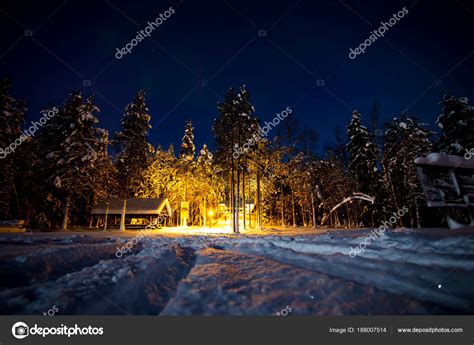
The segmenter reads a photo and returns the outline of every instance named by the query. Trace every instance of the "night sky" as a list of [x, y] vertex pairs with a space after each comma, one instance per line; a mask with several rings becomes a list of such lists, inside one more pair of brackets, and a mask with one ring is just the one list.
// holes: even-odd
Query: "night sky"
[[[81, 89], [84, 95], [95, 94], [97, 105], [101, 108], [100, 124], [113, 134], [118, 129], [124, 106], [132, 101], [139, 89], [144, 89], [152, 118], [151, 143], [167, 147], [169, 143], [180, 144], [186, 118], [192, 119], [195, 127], [195, 140], [198, 150], [204, 142], [213, 145], [211, 128], [213, 120], [217, 115], [216, 105], [224, 96], [229, 87], [246, 84], [251, 93], [257, 116], [263, 120], [269, 120], [290, 105], [302, 127], [313, 127], [320, 135], [320, 149], [333, 140], [336, 125], [346, 127], [353, 109], [359, 109], [367, 124], [374, 101], [381, 105], [381, 118], [384, 122], [407, 108], [434, 127], [434, 122], [440, 111], [439, 103], [444, 93], [474, 98], [472, 85], [474, 66], [473, 34], [474, 6], [469, 0], [447, 1], [356, 1], [249, 1], [245, 0], [203, 1], [129, 1], [121, 0], [101, 1], [24, 1], [14, 0], [0, 3], [0, 75], [12, 78], [14, 96], [25, 99], [29, 108], [28, 120], [39, 118], [39, 110], [62, 103], [70, 91]], [[348, 53], [369, 37], [371, 32], [404, 7], [410, 12], [354, 60], [349, 59]], [[120, 60], [115, 58], [116, 48], [121, 48], [171, 5], [176, 12]], [[265, 30], [266, 36], [259, 36], [259, 30]]]

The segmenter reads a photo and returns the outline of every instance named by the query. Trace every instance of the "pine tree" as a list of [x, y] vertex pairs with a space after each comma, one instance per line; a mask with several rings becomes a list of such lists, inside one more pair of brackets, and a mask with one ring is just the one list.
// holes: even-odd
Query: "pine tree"
[[377, 153], [377, 149], [366, 127], [361, 124], [360, 113], [356, 110], [353, 111], [351, 121], [348, 127], [348, 138], [349, 140], [347, 146], [349, 154], [349, 170], [356, 179], [357, 188], [359, 192], [365, 193], [373, 196], [375, 191], [374, 181], [378, 181]]
[[174, 157], [175, 157], [175, 152], [174, 145], [172, 144], [170, 144], [168, 148], [167, 152]]
[[391, 122], [386, 124], [384, 152], [384, 157], [382, 162], [384, 170], [384, 177], [392, 207], [399, 210], [406, 206], [410, 210], [410, 214], [404, 218], [409, 220], [412, 227], [417, 226], [421, 226], [420, 208], [424, 205], [424, 198], [418, 178], [415, 164], [414, 162], [416, 158], [424, 156], [432, 150], [432, 143], [431, 139], [434, 134], [426, 124], [422, 123], [413, 115], [404, 113], [398, 118], [394, 118]]
[[194, 136], [194, 128], [191, 120], [187, 120], [185, 126], [185, 130], [184, 135], [182, 139], [182, 143], [180, 147], [180, 155], [181, 159], [185, 160], [190, 161], [194, 160], [195, 153]]
[[107, 130], [102, 129], [98, 129], [97, 158], [95, 164], [95, 170], [92, 176], [92, 184], [94, 187], [94, 196], [91, 207], [101, 201], [107, 200], [111, 196], [117, 196], [118, 185], [117, 182], [117, 171], [110, 156], [108, 151], [110, 143], [109, 140], [109, 134]]
[[55, 168], [50, 178], [61, 195], [64, 205], [62, 229], [67, 229], [71, 209], [78, 211], [83, 207], [91, 208], [96, 193], [103, 187], [102, 180], [98, 178], [99, 172], [98, 167], [104, 167], [108, 160], [107, 149], [107, 131], [96, 127], [99, 122], [95, 114], [100, 110], [94, 105], [92, 97], [83, 102], [81, 93], [77, 92], [72, 94], [63, 111], [68, 119], [72, 120], [69, 124], [70, 132], [60, 145], [59, 149], [48, 154], [47, 159]]
[[[239, 233], [239, 205], [241, 204], [240, 185], [240, 179], [242, 170], [242, 166], [246, 164], [246, 154], [236, 154], [236, 150], [242, 149], [258, 133], [260, 129], [258, 120], [252, 116], [255, 110], [250, 101], [250, 95], [245, 86], [240, 87], [238, 94], [232, 87], [228, 91], [225, 100], [217, 105], [219, 114], [218, 118], [214, 120], [213, 129], [216, 146], [216, 161], [224, 167], [228, 167], [229, 173], [229, 183], [231, 206], [233, 221], [232, 227], [234, 232]], [[249, 145], [249, 151], [255, 150], [258, 145]]]
[[[214, 157], [208, 148], [206, 144], [204, 144], [198, 155], [197, 161], [196, 178], [199, 187], [198, 196], [196, 199], [200, 212], [201, 223], [204, 227], [208, 225], [208, 216], [209, 210], [217, 209], [223, 193], [224, 186], [222, 176], [218, 173], [219, 167], [214, 164]], [[213, 220], [211, 216], [210, 221], [212, 225]]]
[[378, 166], [378, 150], [373, 137], [368, 131], [366, 127], [361, 124], [360, 113], [356, 110], [354, 110], [351, 121], [348, 127], [348, 142], [347, 146], [349, 155], [349, 164], [348, 166], [350, 175], [355, 179], [356, 192], [367, 194], [375, 199], [374, 206], [370, 208], [365, 203], [362, 207], [361, 219], [367, 224], [374, 224], [375, 219], [384, 207], [382, 178]]
[[53, 117], [43, 126], [39, 130], [32, 141], [28, 145], [28, 159], [31, 167], [27, 170], [25, 180], [25, 188], [31, 192], [25, 195], [25, 202], [27, 213], [27, 221], [29, 226], [36, 228], [50, 228], [58, 226], [64, 218], [65, 201], [64, 194], [55, 186], [54, 182], [57, 171], [57, 167], [58, 159], [53, 159], [55, 154], [61, 152], [63, 143], [75, 129], [70, 125], [75, 123], [75, 117], [83, 105], [83, 100], [78, 92], [69, 95], [63, 105], [43, 110], [42, 113], [49, 113], [54, 110], [58, 113]]
[[[11, 84], [9, 80], [5, 79], [0, 81], [0, 181], [2, 181], [2, 186], [0, 189], [0, 219], [15, 217], [19, 210], [20, 204], [18, 191], [18, 177], [21, 173], [18, 169], [20, 147], [14, 143], [22, 136], [21, 128], [24, 122], [26, 110], [26, 106], [24, 102], [16, 99], [11, 96]], [[16, 146], [15, 152], [8, 154], [5, 150], [12, 144]]]
[[[192, 124], [191, 120], [187, 120], [185, 125], [185, 129], [180, 148], [180, 159], [179, 161], [180, 175], [183, 179], [183, 188], [181, 193], [183, 201], [189, 201], [193, 194], [192, 192], [193, 186], [193, 179], [195, 172], [195, 163], [194, 158], [195, 154], [194, 135], [194, 128]], [[188, 223], [188, 219], [181, 218], [182, 225], [187, 227]], [[189, 216], [192, 218], [192, 215]]]
[[140, 90], [133, 102], [127, 105], [121, 122], [122, 130], [115, 135], [115, 145], [118, 150], [118, 154], [115, 163], [117, 170], [119, 186], [120, 186], [119, 194], [124, 200], [120, 226], [120, 230], [125, 230], [126, 199], [134, 196], [138, 191], [144, 171], [148, 168], [152, 158], [154, 149], [147, 139], [149, 131], [151, 127], [150, 122], [151, 117], [148, 113], [148, 109], [145, 102], [145, 94], [143, 90]]
[[442, 107], [442, 112], [439, 116], [436, 122], [437, 126], [442, 129], [442, 135], [438, 144], [441, 151], [449, 154], [460, 155], [464, 155], [466, 151], [468, 151], [474, 148], [474, 107], [470, 106], [467, 98], [458, 98], [449, 95], [445, 95], [441, 103]]
[[197, 160], [197, 164], [200, 166], [211, 166], [213, 162], [213, 155], [209, 150], [206, 144], [204, 144], [202, 148], [199, 152]]

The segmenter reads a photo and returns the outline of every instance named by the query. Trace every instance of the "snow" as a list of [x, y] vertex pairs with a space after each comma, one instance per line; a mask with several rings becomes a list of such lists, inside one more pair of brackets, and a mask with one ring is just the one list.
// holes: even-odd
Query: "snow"
[[273, 315], [288, 307], [292, 310], [289, 315], [459, 314], [472, 314], [474, 307], [474, 232], [458, 230], [417, 230], [403, 229], [386, 231], [384, 236], [376, 239], [354, 258], [349, 255], [351, 247], [359, 246], [373, 229], [357, 230], [331, 230], [300, 228], [249, 230], [240, 235], [229, 233], [228, 229], [172, 228], [151, 232], [119, 259], [115, 254], [117, 249], [137, 234], [131, 230], [118, 235], [114, 232], [33, 234], [0, 235], [1, 274], [0, 309], [3, 314], [40, 314], [52, 305], [57, 306], [62, 314], [225, 315]]
[[94, 123], [98, 123], [98, 119], [92, 114], [90, 113], [84, 113], [86, 114], [82, 114], [82, 120], [84, 121], [88, 121]]
[[473, 169], [474, 167], [474, 160], [467, 160], [460, 156], [450, 155], [442, 153], [429, 153], [426, 158], [420, 157], [415, 159], [415, 163], [418, 164], [430, 165], [450, 167], [455, 167]]
[[453, 219], [451, 217], [447, 216], [446, 218], [448, 223], [448, 227], [451, 229], [458, 229], [463, 227], [466, 225], [457, 222]]

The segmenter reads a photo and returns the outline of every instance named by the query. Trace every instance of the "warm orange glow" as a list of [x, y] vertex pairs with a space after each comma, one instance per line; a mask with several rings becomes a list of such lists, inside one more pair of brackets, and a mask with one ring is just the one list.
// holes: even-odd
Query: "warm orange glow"
[[212, 228], [206, 227], [192, 226], [187, 227], [177, 227], [167, 228], [165, 227], [156, 232], [157, 235], [178, 236], [189, 236], [216, 235], [216, 236], [229, 234], [233, 233], [232, 229], [228, 226], [217, 226]]
[[214, 212], [211, 208], [208, 212], [208, 214], [211, 218], [212, 216], [213, 218]]

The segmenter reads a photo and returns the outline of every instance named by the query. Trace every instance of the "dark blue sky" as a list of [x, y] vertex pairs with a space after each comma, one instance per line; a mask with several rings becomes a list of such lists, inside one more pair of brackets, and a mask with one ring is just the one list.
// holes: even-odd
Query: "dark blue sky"
[[[432, 125], [440, 111], [439, 103], [444, 93], [473, 98], [472, 86], [474, 65], [473, 38], [474, 6], [466, 0], [452, 1], [357, 1], [254, 1], [241, 0], [207, 1], [130, 1], [120, 0], [102, 1], [14, 1], [0, 3], [0, 25], [2, 33], [0, 44], [0, 75], [12, 77], [15, 96], [27, 100], [29, 119], [39, 118], [38, 111], [50, 105], [61, 104], [69, 92], [80, 88], [86, 96], [94, 92], [100, 110], [101, 125], [113, 133], [118, 129], [124, 106], [132, 100], [139, 89], [144, 89], [152, 118], [151, 143], [166, 146], [171, 142], [179, 146], [187, 117], [193, 119], [198, 149], [205, 141], [212, 146], [212, 121], [217, 116], [216, 103], [221, 100], [230, 86], [248, 85], [259, 119], [269, 120], [288, 106], [292, 108], [301, 126], [314, 128], [321, 137], [320, 147], [332, 140], [335, 125], [347, 126], [352, 108], [357, 108], [367, 120], [375, 99], [381, 106], [382, 120], [389, 119], [407, 108]], [[349, 49], [357, 46], [370, 36], [370, 32], [405, 6], [410, 12], [353, 61], [348, 58]], [[114, 59], [115, 52], [136, 36], [136, 31], [143, 28], [172, 5], [176, 12], [121, 60]], [[33, 36], [25, 36], [24, 30], [33, 29]], [[259, 37], [257, 32], [266, 29], [266, 37]], [[326, 80], [323, 86], [318, 86], [317, 79]], [[84, 80], [91, 80], [91, 86], [84, 86]]]

